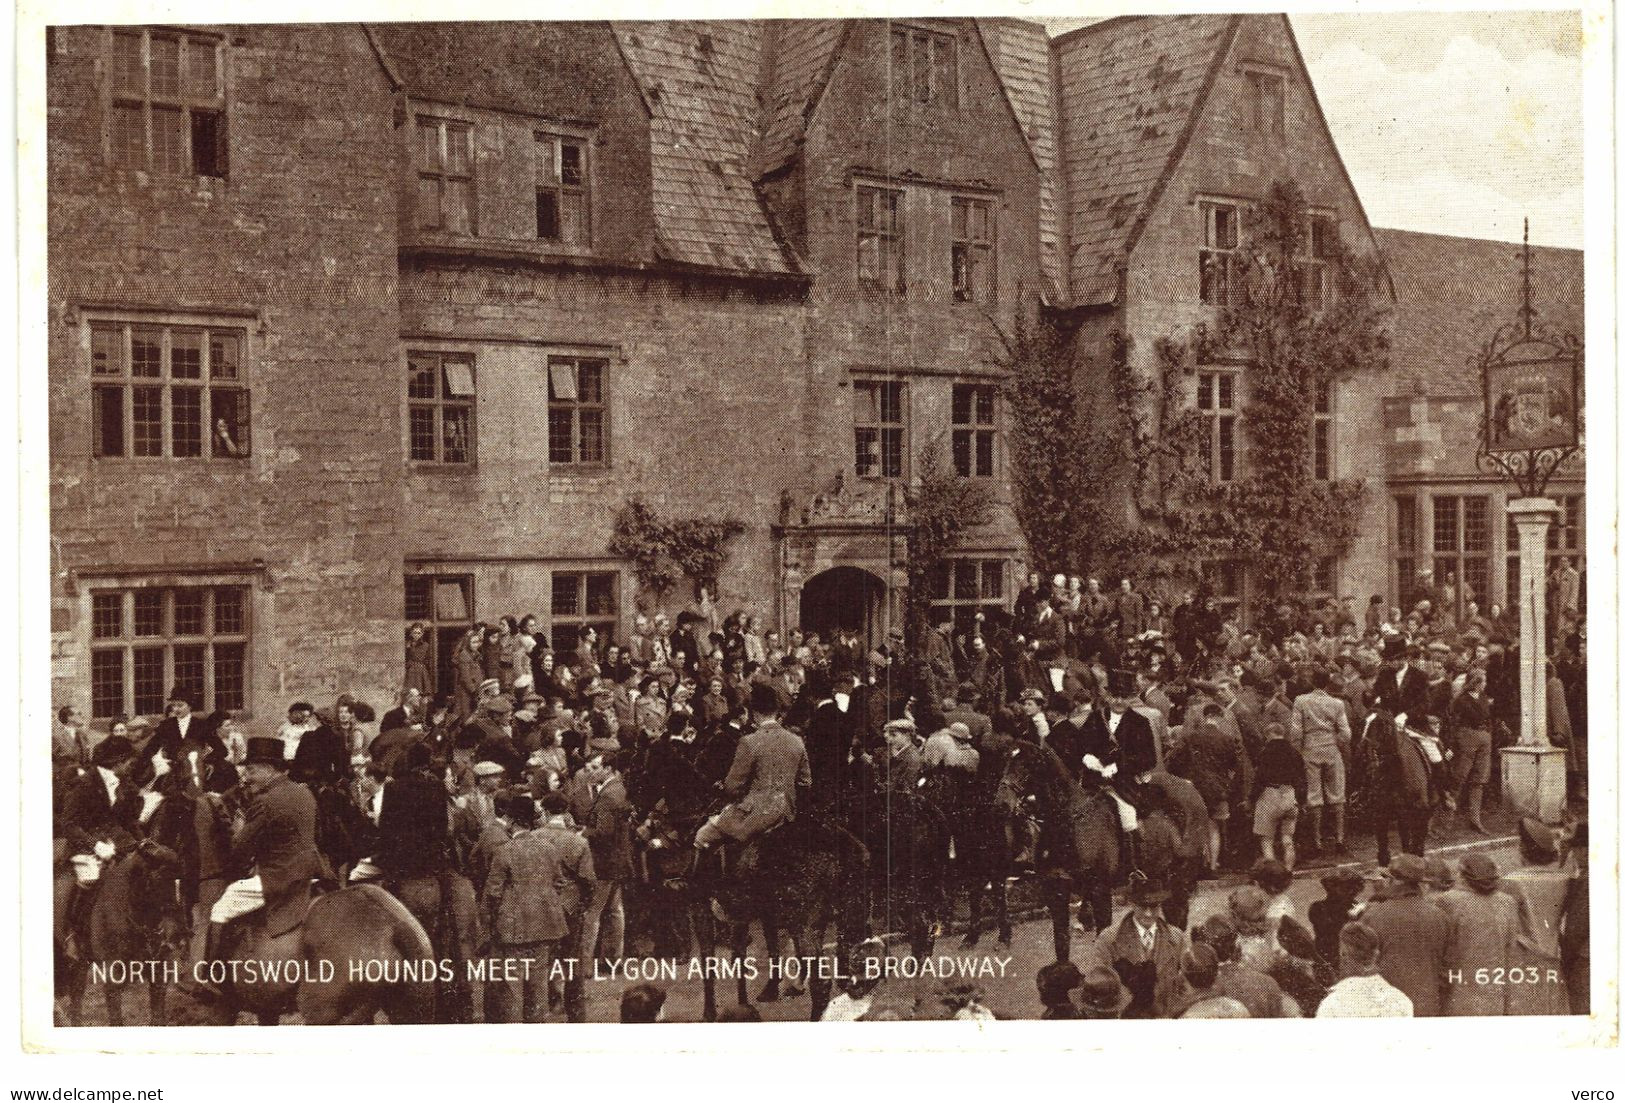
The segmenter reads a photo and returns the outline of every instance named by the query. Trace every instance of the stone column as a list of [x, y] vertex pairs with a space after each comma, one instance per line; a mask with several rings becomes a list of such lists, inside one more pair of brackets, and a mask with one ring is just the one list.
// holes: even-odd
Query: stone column
[[1521, 721], [1517, 745], [1502, 750], [1502, 785], [1504, 802], [1521, 813], [1553, 823], [1560, 819], [1564, 810], [1566, 785], [1566, 753], [1551, 746], [1547, 730], [1546, 687], [1546, 543], [1548, 530], [1556, 517], [1556, 502], [1545, 498], [1519, 498], [1508, 502], [1507, 511], [1519, 537], [1520, 676]]

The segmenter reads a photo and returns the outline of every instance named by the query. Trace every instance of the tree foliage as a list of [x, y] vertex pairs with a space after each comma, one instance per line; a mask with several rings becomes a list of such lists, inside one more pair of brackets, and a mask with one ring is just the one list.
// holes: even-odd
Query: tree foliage
[[744, 531], [745, 525], [736, 519], [703, 517], [664, 519], [640, 498], [633, 497], [618, 511], [608, 551], [631, 562], [641, 588], [659, 598], [670, 592], [681, 578], [688, 577], [697, 591], [704, 586], [715, 595], [718, 578], [727, 560], [729, 543]]

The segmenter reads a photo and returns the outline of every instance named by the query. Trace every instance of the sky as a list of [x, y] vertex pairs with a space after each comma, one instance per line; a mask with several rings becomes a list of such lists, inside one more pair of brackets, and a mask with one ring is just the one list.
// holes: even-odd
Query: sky
[[[1523, 217], [1529, 216], [1532, 243], [1580, 248], [1584, 242], [1582, 219], [1581, 24], [1578, 12], [1481, 12], [1409, 14], [1299, 14], [1291, 19], [1332, 133], [1374, 226], [1506, 240], [1521, 240]], [[1082, 19], [1042, 20], [1056, 34], [1089, 21]]]

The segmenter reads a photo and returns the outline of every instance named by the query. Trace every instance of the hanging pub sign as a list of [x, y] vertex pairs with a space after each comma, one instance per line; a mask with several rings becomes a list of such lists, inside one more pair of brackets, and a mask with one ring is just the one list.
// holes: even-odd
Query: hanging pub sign
[[1525, 339], [1502, 350], [1484, 364], [1486, 444], [1490, 452], [1510, 452], [1575, 448], [1578, 444], [1579, 358], [1576, 350], [1537, 339]]

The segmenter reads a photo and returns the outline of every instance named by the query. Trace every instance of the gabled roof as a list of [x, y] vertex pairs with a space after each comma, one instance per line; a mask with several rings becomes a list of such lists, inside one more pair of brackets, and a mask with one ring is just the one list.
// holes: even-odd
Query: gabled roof
[[1064, 188], [1063, 237], [1070, 251], [1068, 269], [1072, 304], [1087, 305], [1111, 302], [1118, 292], [1118, 275], [1156, 199], [1187, 142], [1242, 17], [1229, 15], [1113, 18], [1060, 36], [1052, 44], [1061, 169]]
[[807, 121], [829, 81], [846, 28], [846, 21], [830, 19], [775, 20], [766, 24], [771, 69], [762, 98], [763, 119], [762, 138], [756, 169], [759, 177], [776, 171], [794, 157], [805, 132]]
[[667, 260], [754, 272], [787, 273], [796, 271], [772, 230], [749, 168], [756, 137], [763, 31], [761, 22], [718, 20], [614, 23], [614, 32], [651, 113], [651, 153], [657, 250]]
[[606, 50], [613, 50], [603, 23], [565, 22], [382, 22], [368, 25], [368, 31], [381, 52], [386, 71], [410, 95], [445, 103], [521, 111], [559, 118], [587, 118], [621, 74], [602, 65]]
[[1040, 259], [1049, 303], [1057, 303], [1066, 299], [1067, 276], [1060, 230], [1060, 192], [1049, 36], [1042, 25], [1014, 18], [986, 18], [977, 21], [997, 72], [1040, 171]]
[[[1420, 383], [1427, 393], [1444, 397], [1480, 394], [1482, 380], [1473, 361], [1498, 326], [1516, 320], [1522, 293], [1521, 245], [1513, 243], [1378, 228], [1375, 235], [1398, 296], [1389, 358], [1397, 387], [1403, 393]], [[1531, 247], [1531, 289], [1538, 320], [1558, 330], [1583, 336], [1584, 306], [1583, 251], [1570, 249]]]

